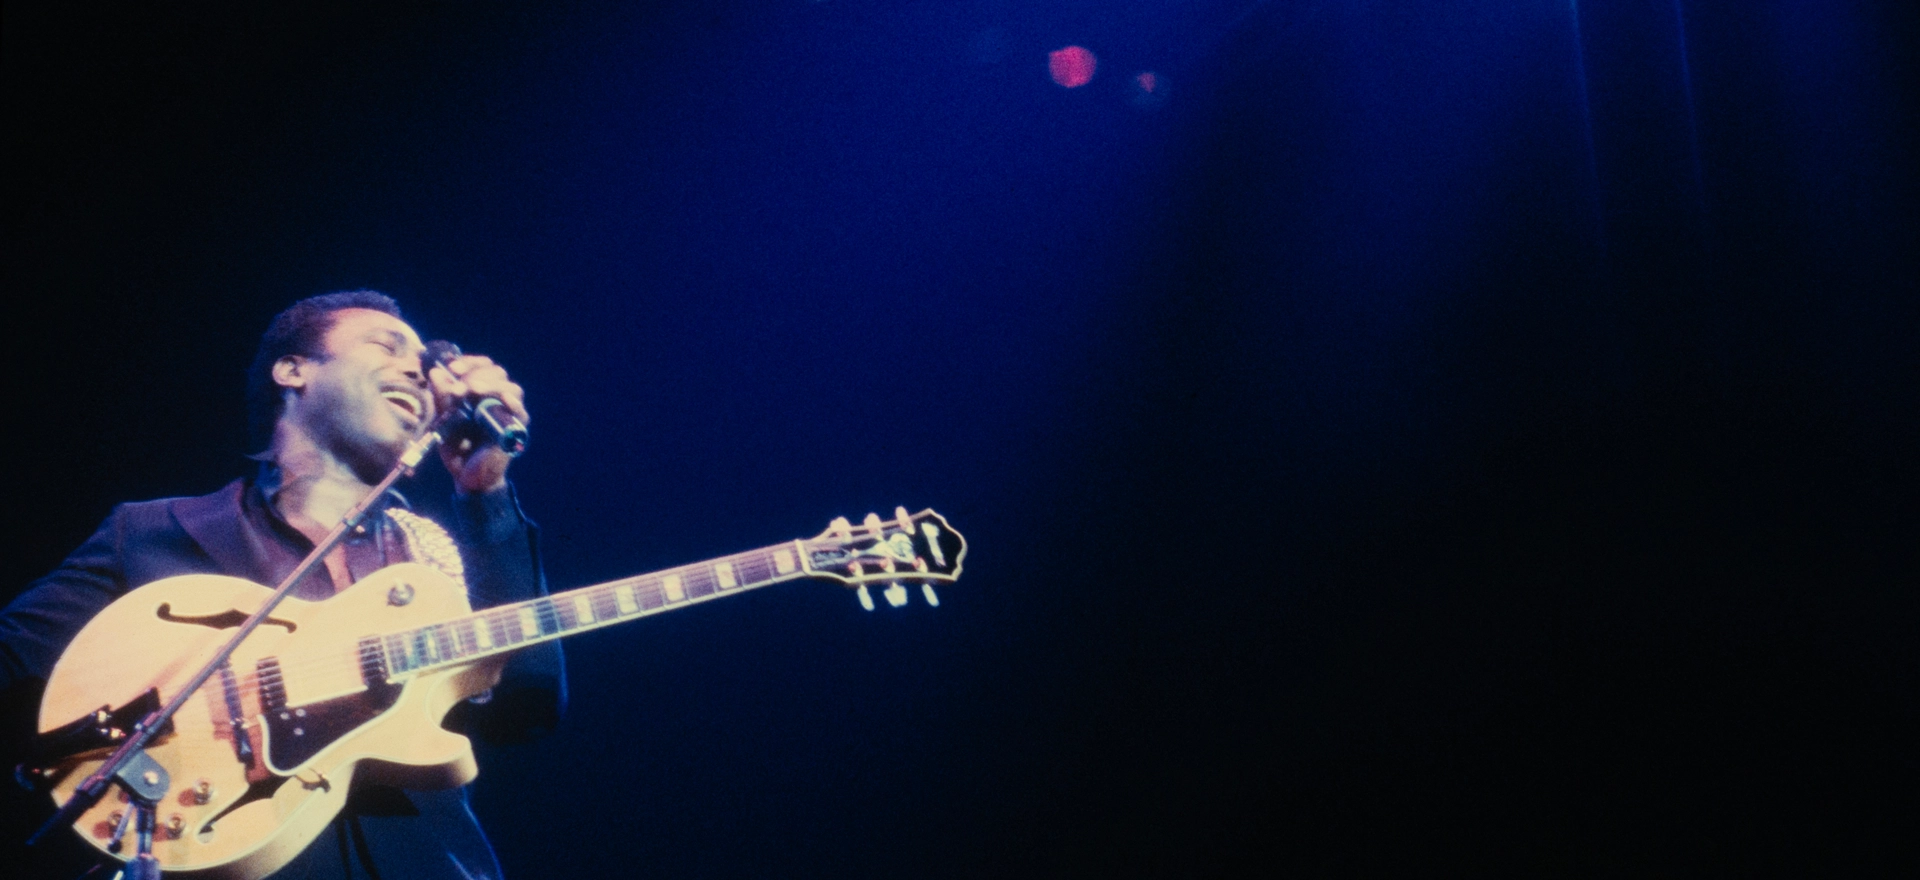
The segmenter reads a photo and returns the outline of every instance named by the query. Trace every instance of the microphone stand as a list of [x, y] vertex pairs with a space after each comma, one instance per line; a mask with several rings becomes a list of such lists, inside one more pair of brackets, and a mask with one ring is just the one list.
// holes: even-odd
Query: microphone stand
[[168, 703], [141, 719], [103, 765], [79, 784], [72, 796], [26, 842], [33, 846], [57, 826], [70, 824], [103, 797], [115, 782], [126, 788], [133, 813], [123, 815], [110, 850], [117, 853], [130, 818], [135, 826], [137, 851], [124, 872], [125, 880], [158, 880], [161, 869], [151, 850], [157, 804], [171, 786], [167, 771], [146, 753], [145, 748], [174, 715], [223, 666], [246, 638], [349, 531], [362, 522], [368, 509], [401, 477], [410, 474], [431, 448], [443, 440], [438, 426], [411, 442], [389, 473], [362, 498], [236, 630], [227, 642]]

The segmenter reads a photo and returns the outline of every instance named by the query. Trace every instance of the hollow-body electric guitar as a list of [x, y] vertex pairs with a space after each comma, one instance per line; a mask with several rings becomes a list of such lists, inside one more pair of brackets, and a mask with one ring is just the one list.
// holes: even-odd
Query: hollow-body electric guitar
[[[287, 863], [311, 842], [340, 810], [355, 778], [419, 789], [465, 784], [478, 774], [469, 740], [440, 726], [448, 709], [496, 684], [507, 654], [521, 647], [789, 580], [819, 577], [858, 589], [862, 604], [873, 608], [869, 585], [882, 585], [891, 605], [905, 604], [910, 583], [937, 605], [933, 587], [959, 577], [965, 540], [931, 509], [909, 515], [902, 507], [890, 521], [871, 514], [858, 526], [840, 518], [819, 535], [700, 563], [473, 612], [460, 585], [434, 568], [413, 562], [387, 567], [323, 602], [285, 599], [146, 749], [168, 787], [158, 800], [153, 849], [163, 871], [237, 880], [260, 878]], [[39, 718], [42, 745], [59, 756], [38, 772], [61, 804], [101, 763], [128, 726], [172, 698], [272, 591], [240, 578], [187, 574], [161, 580], [130, 592], [96, 616], [76, 637], [50, 675]], [[125, 859], [132, 855], [124, 795], [111, 794], [77, 820], [74, 830], [101, 850]]]

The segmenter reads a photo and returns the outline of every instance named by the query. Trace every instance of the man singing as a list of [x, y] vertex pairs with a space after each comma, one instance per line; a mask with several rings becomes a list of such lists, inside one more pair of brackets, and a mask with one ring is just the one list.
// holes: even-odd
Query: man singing
[[[440, 364], [423, 364], [424, 345], [388, 296], [355, 290], [303, 299], [276, 317], [262, 339], [248, 377], [249, 415], [260, 452], [258, 472], [206, 496], [131, 503], [117, 507], [94, 535], [53, 571], [0, 610], [0, 693], [26, 693], [45, 680], [76, 633], [98, 612], [131, 589], [173, 575], [204, 573], [236, 576], [267, 586], [277, 585], [392, 468], [408, 444], [465, 397], [495, 397], [524, 422], [522, 391], [499, 365], [479, 354], [457, 357]], [[524, 517], [506, 475], [511, 458], [492, 444], [454, 439], [439, 449], [456, 489], [446, 529], [410, 511], [397, 492], [379, 499], [355, 529], [295, 586], [291, 596], [320, 602], [387, 565], [408, 561], [429, 564], [463, 584], [475, 609], [545, 595], [533, 524]], [[467, 805], [465, 790], [414, 791], [356, 782], [339, 817], [275, 878], [488, 878], [500, 876], [497, 860]], [[554, 726], [564, 706], [563, 658], [555, 641], [514, 653], [493, 690], [453, 709], [445, 726], [493, 742], [527, 739]]]

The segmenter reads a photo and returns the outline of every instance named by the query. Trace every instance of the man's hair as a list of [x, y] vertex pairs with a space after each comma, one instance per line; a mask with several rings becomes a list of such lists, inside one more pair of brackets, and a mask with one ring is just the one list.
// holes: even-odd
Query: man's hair
[[264, 450], [270, 445], [275, 426], [284, 408], [284, 398], [272, 375], [274, 363], [290, 354], [323, 360], [327, 355], [323, 341], [336, 322], [335, 312], [351, 308], [362, 308], [382, 312], [404, 320], [398, 305], [391, 297], [373, 290], [355, 290], [323, 294], [302, 299], [277, 315], [263, 336], [247, 375], [247, 406], [250, 438], [255, 449]]

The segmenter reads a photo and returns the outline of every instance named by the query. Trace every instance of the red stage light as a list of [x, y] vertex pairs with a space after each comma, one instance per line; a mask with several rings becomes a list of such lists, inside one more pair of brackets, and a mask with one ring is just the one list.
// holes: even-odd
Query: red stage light
[[1095, 72], [1097, 62], [1093, 52], [1079, 46], [1068, 46], [1048, 53], [1048, 65], [1050, 74], [1054, 82], [1065, 88], [1077, 88], [1090, 82]]

